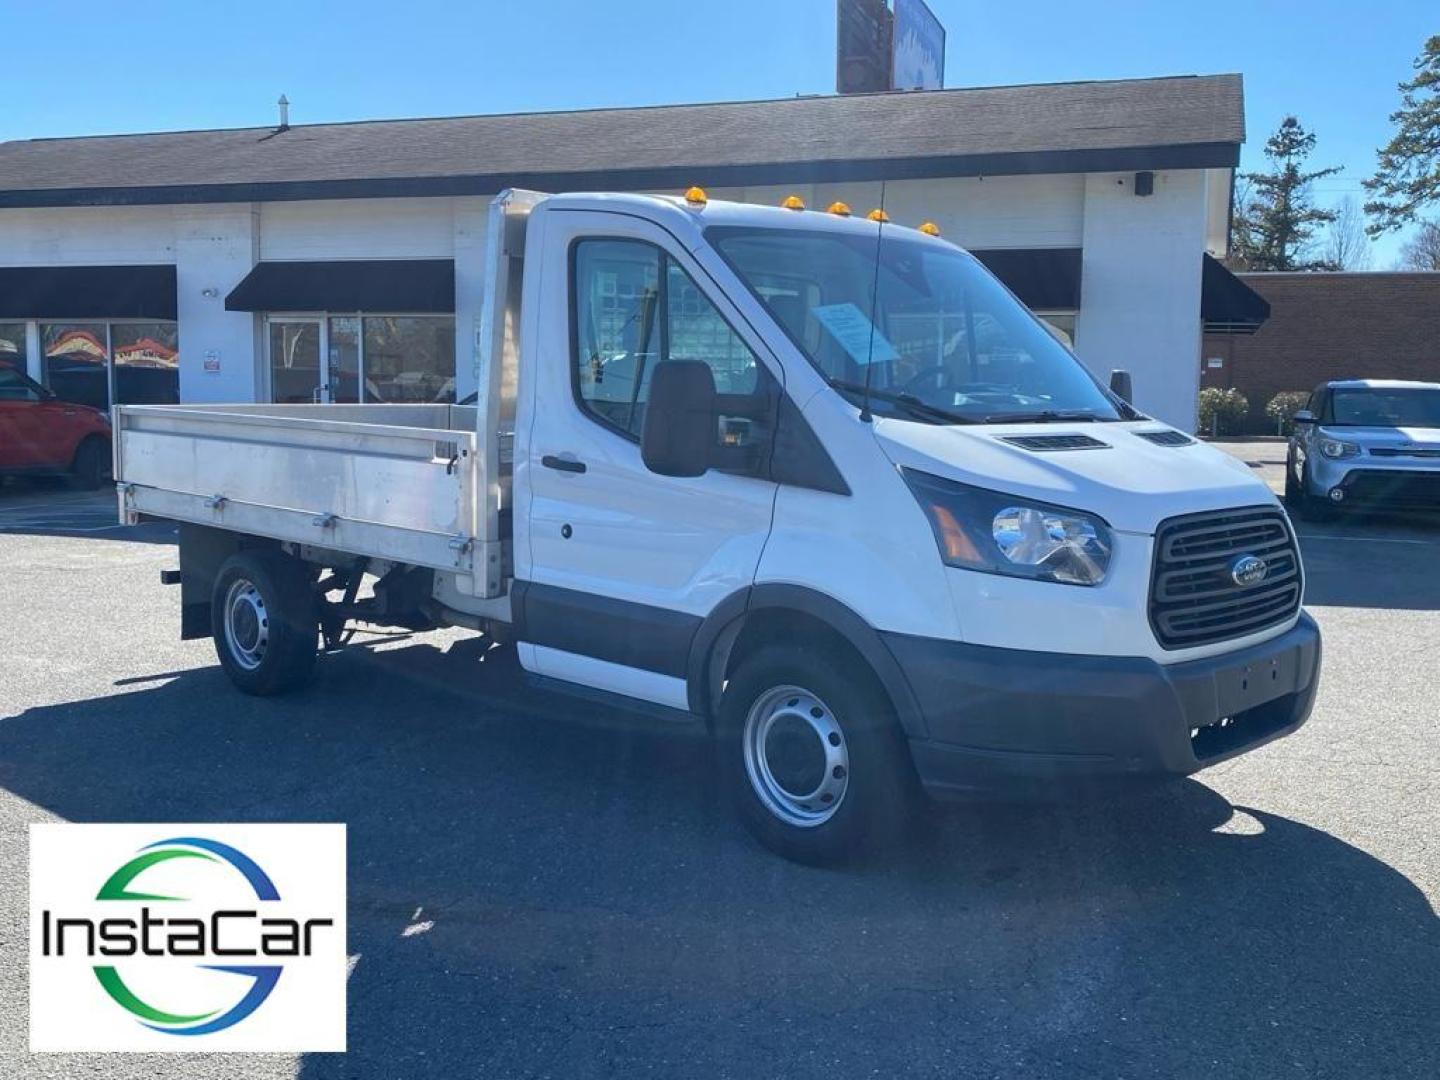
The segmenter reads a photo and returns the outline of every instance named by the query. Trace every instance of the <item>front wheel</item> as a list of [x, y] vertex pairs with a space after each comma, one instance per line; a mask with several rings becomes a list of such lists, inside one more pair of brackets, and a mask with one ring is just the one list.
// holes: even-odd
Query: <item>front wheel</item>
[[1300, 476], [1296, 476], [1296, 460], [1293, 455], [1287, 456], [1284, 501], [1287, 508], [1296, 516], [1304, 520], [1322, 522], [1332, 519], [1335, 514], [1334, 508], [1327, 500], [1309, 494], [1309, 484], [1304, 475], [1302, 466]]
[[720, 733], [727, 781], [745, 825], [766, 846], [784, 857], [811, 864], [836, 863], [898, 839], [915, 805], [915, 781], [906, 748], [888, 700], [867, 671], [859, 670], [853, 661], [806, 647], [770, 644], [745, 659], [731, 677], [720, 707]]
[[252, 550], [236, 553], [223, 564], [216, 579], [212, 599], [212, 634], [218, 658], [229, 679], [244, 693], [263, 696], [283, 693], [307, 683], [314, 670], [318, 646], [319, 622], [317, 601], [304, 563], [278, 550]]

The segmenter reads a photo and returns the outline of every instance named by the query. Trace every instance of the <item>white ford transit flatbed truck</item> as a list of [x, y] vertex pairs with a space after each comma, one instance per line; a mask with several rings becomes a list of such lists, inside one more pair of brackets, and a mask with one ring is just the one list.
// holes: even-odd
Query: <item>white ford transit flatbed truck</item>
[[243, 692], [272, 695], [300, 685], [353, 621], [414, 628], [465, 626], [515, 644], [522, 667], [549, 685], [641, 703], [710, 725], [745, 821], [765, 844], [795, 859], [830, 860], [894, 836], [917, 786], [937, 795], [1188, 774], [1298, 729], [1313, 707], [1321, 653], [1317, 624], [1301, 609], [1304, 576], [1294, 531], [1275, 497], [1242, 464], [1139, 412], [1097, 379], [973, 257], [924, 228], [827, 212], [721, 203], [694, 189], [684, 197], [506, 192], [493, 202], [474, 405], [122, 406], [115, 410], [115, 466], [122, 518], [179, 521], [183, 636], [213, 636], [222, 668]]

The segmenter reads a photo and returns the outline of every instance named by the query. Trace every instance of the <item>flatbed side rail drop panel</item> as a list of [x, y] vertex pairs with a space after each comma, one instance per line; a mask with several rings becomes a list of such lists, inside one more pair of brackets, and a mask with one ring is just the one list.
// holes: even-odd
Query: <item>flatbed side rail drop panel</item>
[[123, 518], [144, 514], [467, 574], [473, 570], [477, 525], [478, 460], [474, 409], [451, 406], [206, 405], [202, 406], [118, 406], [115, 411], [115, 472]]

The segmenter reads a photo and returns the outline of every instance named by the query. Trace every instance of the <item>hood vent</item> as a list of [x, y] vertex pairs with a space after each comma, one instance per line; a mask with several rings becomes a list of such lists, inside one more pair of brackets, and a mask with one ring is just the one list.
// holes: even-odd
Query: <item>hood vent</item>
[[1132, 432], [1137, 436], [1160, 446], [1175, 447], [1189, 445], [1197, 441], [1191, 437], [1177, 430], [1165, 429], [1161, 430], [1141, 431]]
[[1083, 434], [1027, 435], [1002, 436], [1000, 440], [1033, 452], [1045, 452], [1109, 448], [1109, 444]]

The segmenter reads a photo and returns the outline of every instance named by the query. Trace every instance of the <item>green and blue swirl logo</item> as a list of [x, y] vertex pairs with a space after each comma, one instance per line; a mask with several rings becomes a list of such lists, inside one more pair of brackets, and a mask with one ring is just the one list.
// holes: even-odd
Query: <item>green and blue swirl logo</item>
[[[281, 965], [201, 965], [208, 969], [249, 978], [248, 988], [233, 1007], [222, 1012], [183, 1013], [160, 1009], [142, 1000], [129, 989], [115, 966], [97, 965], [92, 969], [108, 996], [152, 1029], [178, 1035], [201, 1035], [219, 1031], [239, 1023], [258, 1009], [273, 991], [283, 969]], [[177, 859], [224, 860], [242, 874], [260, 902], [279, 901], [279, 892], [261, 867], [238, 849], [211, 839], [195, 837], [175, 837], [150, 845], [110, 875], [98, 893], [96, 900], [163, 902], [175, 902], [186, 898], [156, 895], [131, 889], [135, 879], [152, 866]]]

